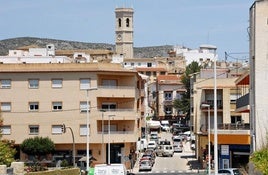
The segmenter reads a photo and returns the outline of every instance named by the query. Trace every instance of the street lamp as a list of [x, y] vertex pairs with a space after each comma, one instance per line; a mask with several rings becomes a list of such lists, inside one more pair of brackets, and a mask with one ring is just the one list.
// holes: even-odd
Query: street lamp
[[105, 112], [107, 111], [103, 109], [99, 110], [102, 112], [102, 160], [104, 164], [104, 158], [105, 160], [104, 153], [104, 112]]
[[207, 107], [208, 109], [208, 118], [207, 116], [208, 120], [208, 174], [210, 175], [211, 173], [211, 158], [210, 160], [211, 156], [211, 152], [210, 137], [210, 105], [206, 104], [202, 104], [201, 107]]
[[214, 49], [214, 167], [215, 175], [218, 175], [218, 134], [217, 127], [218, 129], [217, 122], [217, 80], [216, 82], [217, 78], [216, 64], [217, 58], [216, 51], [216, 47], [212, 49]]
[[110, 165], [110, 117], [114, 117], [116, 115], [108, 115], [109, 118], [108, 123], [108, 165]]
[[87, 134], [87, 138], [86, 142], [87, 140], [86, 153], [86, 170], [88, 174], [89, 170], [89, 96], [88, 91], [95, 90], [97, 90], [97, 88], [87, 88], [89, 89], [84, 89], [86, 90], [87, 104], [87, 115], [86, 119], [87, 117], [86, 122]]

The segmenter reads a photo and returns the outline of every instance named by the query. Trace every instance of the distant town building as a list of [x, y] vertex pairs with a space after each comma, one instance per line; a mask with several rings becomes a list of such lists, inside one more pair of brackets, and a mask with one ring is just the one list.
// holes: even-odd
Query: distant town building
[[192, 62], [195, 61], [200, 63], [208, 61], [213, 60], [215, 56], [215, 46], [209, 45], [207, 45], [203, 44], [205, 45], [200, 45], [199, 49], [192, 49], [182, 46], [174, 46], [174, 49], [171, 51], [169, 53], [170, 56], [181, 56], [185, 58], [187, 66], [188, 65]]

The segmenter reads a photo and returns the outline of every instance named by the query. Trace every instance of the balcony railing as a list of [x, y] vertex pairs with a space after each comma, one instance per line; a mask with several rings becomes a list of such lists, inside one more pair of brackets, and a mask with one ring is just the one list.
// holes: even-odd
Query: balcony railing
[[[134, 134], [134, 131], [110, 131], [110, 134]], [[103, 134], [109, 134], [109, 132], [108, 131], [104, 131]], [[98, 131], [98, 134], [102, 134], [102, 132], [100, 131]]]
[[248, 123], [241, 123], [239, 122], [235, 124], [234, 123], [230, 123], [218, 124], [218, 129], [223, 130], [250, 130], [250, 124]]
[[244, 107], [248, 105], [249, 105], [249, 93], [237, 99], [236, 103], [236, 107], [237, 109], [243, 107]]
[[[248, 123], [242, 123], [238, 122], [237, 124], [231, 123], [226, 123], [218, 124], [218, 128], [216, 129], [221, 130], [250, 130], [250, 124]], [[214, 129], [214, 125], [212, 125], [211, 127], [212, 131]], [[205, 131], [208, 131], [208, 127], [206, 125]], [[203, 124], [201, 127], [201, 130], [203, 127], [203, 130], [205, 126]], [[203, 131], [204, 133], [204, 130]]]
[[106, 113], [107, 111], [114, 112], [132, 112], [136, 111], [132, 108], [123, 108], [109, 109], [100, 109], [99, 107], [98, 111], [101, 112], [105, 111]]

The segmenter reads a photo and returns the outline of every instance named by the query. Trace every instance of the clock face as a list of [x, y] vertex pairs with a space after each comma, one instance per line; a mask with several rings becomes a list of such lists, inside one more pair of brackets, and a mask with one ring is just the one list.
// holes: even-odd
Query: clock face
[[120, 41], [121, 41], [122, 37], [119, 33], [117, 36], [117, 40]]

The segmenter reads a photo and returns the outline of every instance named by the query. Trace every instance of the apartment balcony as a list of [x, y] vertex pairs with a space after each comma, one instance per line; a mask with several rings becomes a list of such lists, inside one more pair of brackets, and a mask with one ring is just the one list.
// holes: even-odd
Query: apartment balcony
[[[211, 101], [206, 101], [202, 102], [200, 107], [202, 111], [207, 111], [208, 109], [208, 107], [203, 107], [202, 104], [205, 104], [210, 105], [210, 110], [213, 110], [214, 108], [214, 101], [209, 100]], [[217, 109], [222, 110], [223, 109], [222, 100], [217, 100]]]
[[127, 119], [136, 119], [138, 114], [137, 111], [132, 108], [119, 108], [115, 109], [98, 109], [98, 111], [103, 112], [104, 115], [106, 116], [110, 115], [111, 116], [116, 116], [116, 119], [124, 120]]
[[[250, 143], [250, 127], [249, 123], [243, 123], [245, 124], [240, 123], [234, 124], [229, 123], [225, 123], [223, 124], [218, 124], [217, 132], [218, 138], [218, 144], [236, 144], [249, 145]], [[213, 144], [214, 142], [214, 127], [211, 131], [211, 136]]]
[[132, 86], [98, 86], [98, 97], [123, 97], [134, 98], [138, 96], [138, 91], [136, 91], [136, 88]]
[[[110, 131], [110, 143], [114, 143], [131, 142], [136, 142], [138, 138], [137, 133], [133, 131]], [[100, 130], [99, 132], [91, 139], [97, 143], [101, 143], [102, 133]], [[107, 131], [106, 130], [103, 134], [104, 143], [108, 143], [109, 141], [109, 132]]]
[[116, 116], [111, 116], [109, 121], [109, 117], [104, 117], [104, 120], [98, 119], [97, 122], [97, 128], [96, 126], [97, 134], [92, 137], [92, 141], [96, 143], [98, 143], [102, 142], [100, 138], [104, 138], [104, 143], [108, 143], [109, 139], [109, 126], [110, 128], [110, 139], [111, 143], [133, 142], [137, 142], [137, 135], [138, 129], [137, 131], [136, 123], [134, 119], [133, 120], [129, 119], [121, 120]]
[[249, 93], [241, 97], [236, 100], [236, 112], [248, 112], [250, 111], [249, 98]]

